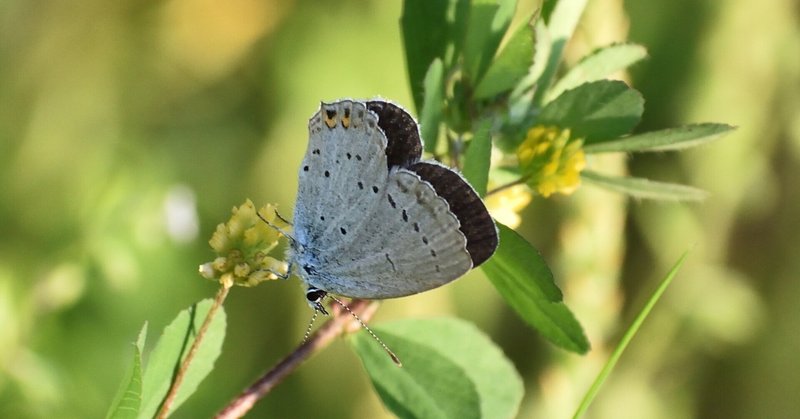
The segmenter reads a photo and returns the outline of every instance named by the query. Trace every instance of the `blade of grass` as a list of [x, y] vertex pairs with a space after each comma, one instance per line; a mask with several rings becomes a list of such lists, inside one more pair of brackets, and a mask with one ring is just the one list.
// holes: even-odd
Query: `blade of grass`
[[640, 328], [642, 324], [651, 311], [654, 306], [661, 297], [674, 278], [687, 257], [689, 251], [687, 250], [678, 260], [642, 309], [626, 332], [595, 380], [585, 395], [572, 419], [577, 419], [583, 416], [599, 391], [601, 387], [610, 374], [628, 345]]

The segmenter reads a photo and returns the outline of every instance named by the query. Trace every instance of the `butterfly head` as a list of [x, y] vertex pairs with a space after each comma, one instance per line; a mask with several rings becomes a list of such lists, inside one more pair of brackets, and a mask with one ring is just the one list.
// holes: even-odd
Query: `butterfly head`
[[306, 296], [307, 302], [311, 308], [324, 314], [327, 315], [329, 314], [325, 309], [322, 303], [324, 299], [327, 295], [327, 292], [313, 287], [309, 287], [306, 292]]

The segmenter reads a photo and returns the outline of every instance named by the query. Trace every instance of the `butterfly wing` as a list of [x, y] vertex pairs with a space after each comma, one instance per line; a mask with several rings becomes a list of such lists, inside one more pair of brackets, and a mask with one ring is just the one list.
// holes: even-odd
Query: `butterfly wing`
[[294, 215], [294, 232], [296, 241], [311, 252], [330, 247], [346, 236], [347, 229], [360, 223], [364, 214], [371, 213], [377, 202], [377, 194], [384, 186], [386, 175], [386, 158], [384, 152], [387, 145], [386, 136], [378, 129], [376, 116], [367, 110], [364, 104], [352, 101], [342, 101], [331, 104], [322, 104], [320, 110], [309, 120], [309, 145], [299, 171], [299, 183]]
[[449, 209], [448, 203], [438, 195], [432, 186], [412, 171], [400, 168], [388, 174], [387, 187], [373, 213], [366, 216], [352, 242], [345, 242], [325, 252], [323, 256], [327, 262], [327, 281], [314, 285], [332, 292], [347, 296], [363, 298], [392, 298], [418, 293], [443, 285], [463, 275], [472, 267], [472, 261], [466, 247], [467, 240], [459, 228], [459, 221]]
[[[343, 101], [332, 105], [324, 105], [310, 123], [311, 136], [309, 148], [300, 173], [300, 186], [295, 214], [295, 229], [299, 248], [295, 250], [294, 259], [300, 266], [299, 272], [306, 282], [320, 289], [340, 295], [362, 298], [389, 298], [410, 295], [438, 287], [459, 277], [488, 258], [497, 246], [496, 227], [479, 197], [463, 178], [448, 168], [434, 162], [417, 162], [421, 145], [414, 120], [398, 107], [384, 102], [368, 102], [364, 121], [355, 125], [355, 115], [360, 115], [365, 106], [358, 102]], [[350, 121], [341, 120], [348, 108]], [[381, 130], [371, 130], [375, 123], [380, 124]], [[416, 138], [409, 129], [409, 120], [412, 124]]]

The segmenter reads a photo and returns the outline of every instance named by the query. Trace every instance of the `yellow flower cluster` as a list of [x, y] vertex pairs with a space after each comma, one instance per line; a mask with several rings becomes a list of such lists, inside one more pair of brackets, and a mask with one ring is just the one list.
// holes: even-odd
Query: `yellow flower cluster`
[[517, 155], [521, 171], [528, 179], [526, 183], [544, 197], [548, 197], [554, 193], [571, 194], [580, 184], [580, 172], [585, 166], [585, 156], [582, 146], [583, 141], [579, 139], [570, 139], [570, 130], [549, 126], [535, 126], [528, 131], [525, 141], [518, 148]]
[[[253, 286], [266, 280], [273, 280], [287, 275], [288, 266], [286, 262], [269, 256], [269, 252], [275, 248], [281, 235], [277, 230], [260, 219], [252, 202], [248, 199], [243, 205], [233, 208], [231, 217], [226, 223], [218, 225], [209, 243], [218, 256], [214, 261], [201, 265], [198, 270], [202, 276], [208, 279], [216, 280], [228, 287], [234, 285]], [[267, 204], [258, 212], [271, 224], [285, 231], [288, 225], [276, 216], [275, 205]]]

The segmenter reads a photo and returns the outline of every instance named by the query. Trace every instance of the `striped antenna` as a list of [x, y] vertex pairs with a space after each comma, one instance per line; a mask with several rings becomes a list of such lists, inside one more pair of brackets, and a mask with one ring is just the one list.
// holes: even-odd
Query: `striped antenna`
[[340, 300], [333, 296], [329, 294], [327, 295], [332, 299], [353, 316], [364, 329], [377, 341], [392, 360], [398, 367], [402, 367], [402, 363], [399, 358], [365, 323], [364, 321], [345, 304]]

